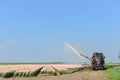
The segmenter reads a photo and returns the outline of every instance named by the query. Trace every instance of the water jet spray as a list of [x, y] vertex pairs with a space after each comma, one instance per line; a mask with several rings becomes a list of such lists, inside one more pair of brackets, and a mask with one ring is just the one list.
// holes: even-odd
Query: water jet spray
[[85, 53], [81, 53], [81, 54], [74, 48], [69, 44], [68, 43], [64, 43], [64, 45], [74, 52], [82, 61], [84, 61], [82, 57], [84, 57], [90, 60], [91, 62], [92, 59], [84, 55], [83, 54]]

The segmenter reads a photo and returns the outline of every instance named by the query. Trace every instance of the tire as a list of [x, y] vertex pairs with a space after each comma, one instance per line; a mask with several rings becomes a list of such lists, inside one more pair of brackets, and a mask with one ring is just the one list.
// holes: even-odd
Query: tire
[[93, 70], [95, 70], [95, 64], [91, 64], [92, 71]]
[[104, 70], [104, 66], [102, 64], [100, 67], [101, 70]]

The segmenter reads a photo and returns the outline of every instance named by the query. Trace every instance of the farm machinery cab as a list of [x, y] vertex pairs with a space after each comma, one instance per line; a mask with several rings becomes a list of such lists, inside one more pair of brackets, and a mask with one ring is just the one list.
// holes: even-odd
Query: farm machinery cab
[[105, 58], [103, 53], [94, 52], [92, 55], [92, 58], [87, 57], [86, 55], [80, 54], [82, 56], [90, 60], [91, 62], [91, 68], [94, 70], [103, 70], [104, 68], [105, 59], [104, 61]]
[[98, 70], [103, 70], [104, 69], [104, 65], [105, 61], [104, 58], [105, 58], [103, 53], [99, 53], [95, 52], [94, 54], [93, 52], [92, 59], [91, 66], [93, 70], [100, 69]]

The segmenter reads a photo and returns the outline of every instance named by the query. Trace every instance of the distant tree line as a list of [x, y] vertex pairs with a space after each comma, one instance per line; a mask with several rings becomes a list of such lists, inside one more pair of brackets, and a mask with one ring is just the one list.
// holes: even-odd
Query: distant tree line
[[120, 54], [119, 52], [118, 58], [120, 59]]

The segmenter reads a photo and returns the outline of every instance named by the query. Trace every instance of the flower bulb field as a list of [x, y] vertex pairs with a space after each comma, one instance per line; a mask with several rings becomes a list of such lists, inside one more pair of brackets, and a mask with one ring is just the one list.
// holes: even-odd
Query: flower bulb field
[[59, 70], [60, 71], [64, 70], [62, 71], [66, 70], [66, 71], [70, 69], [68, 68], [80, 68], [84, 67], [84, 66], [77, 64], [15, 64], [13, 65], [0, 65], [0, 72], [2, 73], [11, 72], [9, 71], [22, 72], [32, 72], [40, 68], [42, 68], [41, 71], [51, 71], [55, 72], [55, 69]]
[[41, 75], [45, 76], [43, 75], [47, 76], [45, 75], [50, 76], [56, 76], [60, 75], [71, 74], [75, 72], [80, 71], [83, 67], [88, 66], [90, 65], [71, 64], [1, 64], [0, 67], [0, 77], [4, 78], [19, 77], [35, 77], [41, 74]]
[[[71, 80], [75, 79], [76, 80], [118, 80], [120, 79], [119, 74], [119, 72], [120, 68], [115, 68], [114, 70], [113, 65], [115, 66], [119, 66], [120, 64], [118, 65], [114, 64], [110, 65], [107, 65], [105, 70], [93, 70], [91, 69], [91, 65], [89, 64], [83, 64], [85, 65], [81, 64], [0, 64], [0, 80]], [[116, 74], [112, 76], [111, 76], [112, 74]]]

